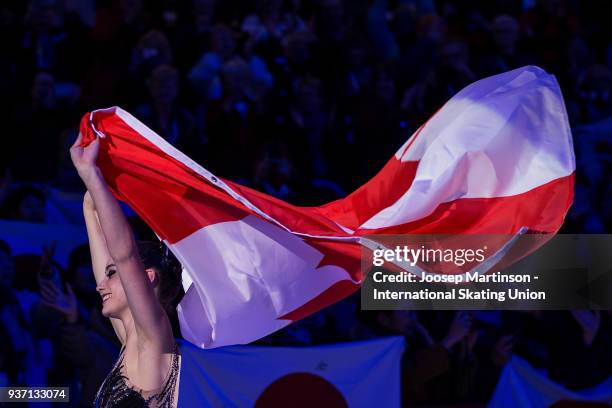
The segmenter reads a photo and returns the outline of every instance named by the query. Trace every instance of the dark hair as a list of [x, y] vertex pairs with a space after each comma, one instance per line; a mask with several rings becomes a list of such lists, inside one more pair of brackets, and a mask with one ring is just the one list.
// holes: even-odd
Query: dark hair
[[68, 263], [66, 271], [65, 277], [64, 277], [67, 282], [73, 283], [76, 278], [76, 271], [80, 266], [85, 265], [91, 265], [92, 263], [90, 251], [88, 244], [81, 244], [74, 248], [70, 253], [68, 259]]
[[41, 190], [29, 185], [23, 185], [13, 189], [8, 195], [0, 211], [0, 217], [10, 219], [14, 218], [22, 202], [27, 198], [31, 196], [35, 198], [44, 204], [46, 200], [45, 194]]
[[180, 263], [168, 248], [163, 244], [159, 242], [145, 241], [138, 241], [137, 243], [139, 254], [145, 268], [153, 268], [157, 273], [159, 281], [158, 286], [158, 298], [162, 306], [168, 315], [175, 329], [177, 325], [176, 318], [176, 307], [184, 294], [181, 277], [182, 267]]

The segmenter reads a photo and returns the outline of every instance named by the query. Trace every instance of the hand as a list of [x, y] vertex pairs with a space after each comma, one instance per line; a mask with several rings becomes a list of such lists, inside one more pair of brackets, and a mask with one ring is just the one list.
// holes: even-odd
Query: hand
[[496, 365], [501, 366], [505, 365], [511, 357], [515, 340], [515, 335], [507, 335], [499, 338], [499, 339], [494, 346], [491, 352], [491, 356], [492, 360]]
[[434, 344], [435, 342], [433, 338], [426, 327], [419, 321], [418, 315], [415, 311], [411, 311], [414, 320], [414, 324], [416, 333], [421, 336], [422, 340], [428, 345], [430, 346]]
[[601, 321], [601, 316], [599, 311], [581, 310], [571, 310], [572, 315], [582, 329], [584, 342], [587, 346], [591, 345], [599, 329]]
[[426, 327], [424, 326], [417, 320], [415, 325], [416, 327], [416, 332], [421, 335], [422, 338], [429, 347], [435, 343], [432, 337]]
[[480, 330], [471, 330], [469, 334], [466, 337], [466, 342], [467, 350], [468, 354], [472, 354], [475, 345], [479, 336], [480, 336], [481, 332]]
[[50, 276], [54, 273], [53, 270], [53, 257], [55, 252], [57, 241], [52, 241], [49, 246], [43, 246], [43, 253], [40, 260], [39, 269], [38, 273], [39, 277], [46, 276]]
[[68, 323], [75, 323], [78, 319], [78, 302], [70, 284], [66, 285], [67, 289], [67, 293], [65, 293], [58, 288], [55, 283], [48, 279], [40, 278], [39, 281], [41, 295], [43, 304], [60, 312], [65, 318]]
[[99, 140], [97, 137], [87, 146], [82, 146], [82, 133], [79, 132], [77, 139], [70, 149], [70, 153], [72, 161], [81, 179], [86, 182], [97, 170], [96, 162], [99, 150]]
[[460, 311], [456, 313], [456, 314], [451, 324], [447, 336], [442, 340], [442, 344], [448, 351], [458, 342], [462, 340], [470, 331], [472, 323], [472, 317], [471, 313], [464, 311]]
[[480, 330], [475, 330], [471, 329], [467, 335], [463, 337], [459, 343], [459, 349], [456, 355], [462, 360], [473, 360], [475, 355], [473, 350], [478, 338], [480, 334]]

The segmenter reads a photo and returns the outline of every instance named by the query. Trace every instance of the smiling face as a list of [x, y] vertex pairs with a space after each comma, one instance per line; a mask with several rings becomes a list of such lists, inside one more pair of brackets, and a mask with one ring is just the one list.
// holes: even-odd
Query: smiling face
[[119, 318], [127, 310], [128, 306], [127, 299], [120, 279], [117, 272], [115, 264], [107, 264], [106, 271], [106, 277], [97, 285], [96, 289], [102, 298], [102, 315], [106, 317]]

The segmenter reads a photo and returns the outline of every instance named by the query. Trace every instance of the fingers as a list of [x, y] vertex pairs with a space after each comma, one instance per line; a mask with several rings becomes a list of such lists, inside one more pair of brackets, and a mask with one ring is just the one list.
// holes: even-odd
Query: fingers
[[53, 240], [49, 246], [43, 246], [43, 255], [47, 260], [51, 260], [52, 259], [54, 255], [56, 250], [57, 242], [56, 240]]
[[472, 322], [472, 316], [470, 313], [463, 311], [459, 311], [456, 315], [455, 319], [456, 319], [458, 323], [462, 325], [464, 327], [470, 327]]
[[475, 344], [480, 336], [481, 333], [480, 330], [471, 330], [467, 336], [468, 345], [469, 345], [471, 349]]
[[45, 291], [50, 293], [54, 295], [56, 297], [59, 292], [59, 290], [54, 283], [46, 279], [41, 279], [41, 288], [40, 286], [41, 291]]
[[97, 136], [85, 149], [86, 150], [91, 151], [92, 156], [94, 159], [94, 163], [99, 151], [100, 144], [100, 140]]
[[47, 307], [49, 307], [57, 310], [61, 310], [60, 308], [55, 302], [46, 300], [47, 299], [43, 299], [41, 303], [43, 305]]
[[507, 335], [500, 337], [496, 344], [494, 350], [496, 350], [494, 351], [503, 355], [507, 355], [511, 353], [513, 349], [515, 342], [515, 336], [513, 335]]
[[85, 149], [90, 146], [99, 143], [99, 137], [94, 137], [93, 141], [89, 144], [86, 146], [83, 145], [83, 133], [79, 132], [77, 137], [70, 149], [70, 151], [75, 151], [81, 149]]
[[41, 290], [41, 298], [44, 303], [50, 303], [55, 304], [56, 302], [56, 298], [52, 293], [47, 291]]
[[44, 278], [39, 278], [39, 284], [41, 288], [45, 288], [52, 291], [56, 294], [60, 293], [60, 289], [56, 284], [56, 283], [49, 279], [42, 277]]
[[56, 298], [55, 298], [50, 294], [41, 290], [41, 303], [48, 306], [57, 304]]
[[71, 284], [70, 283], [66, 283], [67, 294], [69, 298], [71, 301], [76, 299], [76, 296], [74, 292]]
[[71, 147], [70, 150], [74, 149], [72, 148], [82, 147], [82, 142], [83, 136], [81, 132], [79, 132], [77, 137], [75, 141]]

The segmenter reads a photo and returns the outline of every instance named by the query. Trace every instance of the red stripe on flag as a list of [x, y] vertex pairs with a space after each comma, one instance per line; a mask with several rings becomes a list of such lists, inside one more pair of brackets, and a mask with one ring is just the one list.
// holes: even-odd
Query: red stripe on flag
[[347, 280], [343, 280], [336, 283], [316, 297], [295, 310], [280, 317], [278, 319], [296, 321], [308, 316], [318, 311], [327, 306], [337, 302], [342, 299], [350, 295], [359, 289], [360, 285]]
[[369, 181], [347, 197], [319, 207], [319, 211], [323, 216], [327, 217], [352, 230], [356, 230], [361, 225], [381, 210], [395, 203], [410, 187], [414, 179], [419, 162], [415, 161], [402, 162], [393, 156], [386, 164], [380, 172]]
[[[166, 153], [135, 130], [116, 115], [100, 112], [95, 115], [95, 123], [98, 130], [109, 136], [110, 143], [102, 141], [98, 162], [109, 186], [117, 198], [125, 202], [164, 239], [171, 243], [177, 242], [201, 228], [216, 223], [241, 219], [253, 212], [183, 163]], [[347, 235], [339, 226], [319, 213], [315, 207], [298, 207], [260, 192], [220, 178], [229, 186], [267, 214], [291, 230], [312, 235], [343, 236]], [[85, 144], [90, 143], [96, 135], [88, 124], [88, 115], [84, 116], [81, 125]]]
[[573, 200], [574, 172], [568, 176], [559, 178], [521, 194], [503, 197], [483, 198], [463, 198], [441, 204], [429, 215], [416, 221], [390, 227], [375, 229], [363, 229], [356, 231], [355, 235], [382, 234], [502, 234], [516, 233], [522, 226], [526, 226], [533, 231], [552, 233], [557, 232], [563, 222], [565, 215]]
[[[175, 243], [201, 228], [208, 225], [222, 222], [240, 220], [251, 213], [225, 192], [212, 185], [204, 178], [180, 162], [165, 153], [122, 121], [117, 115], [110, 116], [96, 113], [96, 123], [99, 129], [110, 137], [102, 141], [97, 164], [103, 172], [106, 181], [115, 196], [128, 204], [163, 239], [171, 243]], [[95, 136], [88, 123], [86, 114], [81, 123], [81, 130], [85, 144], [89, 144]]]

